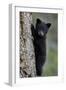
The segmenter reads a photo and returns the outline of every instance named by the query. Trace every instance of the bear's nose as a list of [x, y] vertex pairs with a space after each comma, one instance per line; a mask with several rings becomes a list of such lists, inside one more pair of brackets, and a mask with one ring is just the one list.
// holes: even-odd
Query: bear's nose
[[43, 36], [44, 36], [44, 32], [43, 31], [39, 31], [38, 34], [38, 35]]

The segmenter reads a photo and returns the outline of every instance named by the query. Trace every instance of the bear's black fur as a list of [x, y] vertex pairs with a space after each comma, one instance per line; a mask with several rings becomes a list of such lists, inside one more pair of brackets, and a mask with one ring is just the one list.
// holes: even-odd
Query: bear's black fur
[[36, 20], [36, 24], [35, 29], [33, 23], [31, 26], [32, 33], [34, 40], [35, 56], [36, 60], [36, 70], [37, 76], [41, 76], [42, 72], [42, 66], [44, 65], [46, 58], [46, 35], [50, 26], [52, 25], [49, 23], [46, 24], [39, 19]]

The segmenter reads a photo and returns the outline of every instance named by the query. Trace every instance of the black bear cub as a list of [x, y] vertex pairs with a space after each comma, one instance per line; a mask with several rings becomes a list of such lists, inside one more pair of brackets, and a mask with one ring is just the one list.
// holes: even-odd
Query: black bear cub
[[44, 65], [46, 58], [46, 35], [48, 31], [48, 30], [51, 25], [50, 23], [45, 24], [44, 22], [39, 19], [37, 19], [36, 22], [36, 26], [34, 27], [33, 23], [31, 26], [32, 34], [34, 39], [33, 43], [34, 43], [35, 54], [36, 64], [36, 72], [37, 76], [41, 76], [42, 72], [42, 66]]

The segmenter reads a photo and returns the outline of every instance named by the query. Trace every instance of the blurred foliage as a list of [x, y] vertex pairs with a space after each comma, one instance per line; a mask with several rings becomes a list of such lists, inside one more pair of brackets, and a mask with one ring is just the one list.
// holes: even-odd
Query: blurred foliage
[[43, 70], [43, 72], [42, 76], [56, 76], [58, 73], [58, 67], [57, 56], [57, 52], [52, 49], [50, 49], [48, 53], [48, 59], [49, 59]]

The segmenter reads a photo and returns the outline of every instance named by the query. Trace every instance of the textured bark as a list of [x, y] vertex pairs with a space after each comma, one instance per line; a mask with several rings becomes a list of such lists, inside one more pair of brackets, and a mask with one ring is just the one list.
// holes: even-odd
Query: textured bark
[[33, 37], [32, 39], [31, 27], [32, 17], [31, 13], [24, 12], [20, 12], [20, 77], [32, 77], [36, 76], [36, 72], [35, 63], [35, 57], [33, 43], [32, 41]]

